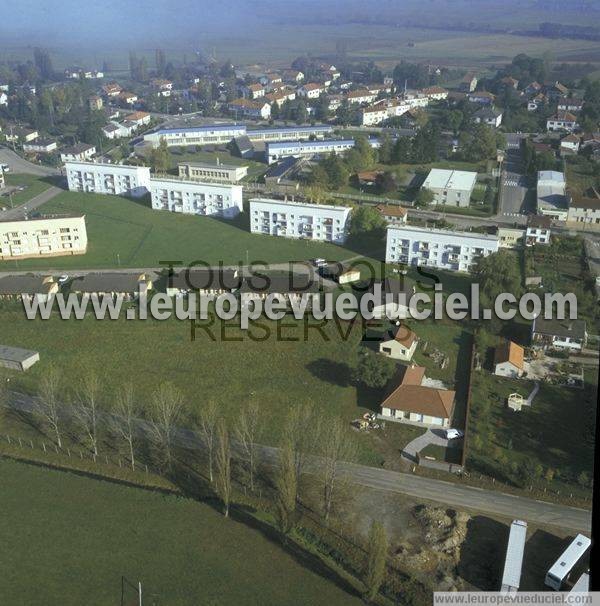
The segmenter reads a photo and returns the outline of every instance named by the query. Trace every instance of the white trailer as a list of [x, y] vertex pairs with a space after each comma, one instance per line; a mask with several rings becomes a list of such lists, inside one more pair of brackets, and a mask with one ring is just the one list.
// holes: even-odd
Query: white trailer
[[514, 520], [511, 525], [510, 533], [507, 548], [501, 588], [501, 593], [510, 593], [517, 592], [519, 588], [525, 544], [527, 532], [527, 522], [520, 520]]
[[579, 533], [546, 574], [545, 584], [558, 592], [561, 589], [562, 585], [568, 578], [573, 568], [582, 557], [590, 546], [591, 542], [589, 538]]

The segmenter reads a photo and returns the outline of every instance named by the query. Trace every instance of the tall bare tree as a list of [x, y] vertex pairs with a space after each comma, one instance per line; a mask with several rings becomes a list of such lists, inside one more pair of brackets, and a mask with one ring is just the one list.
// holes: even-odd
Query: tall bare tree
[[321, 468], [323, 496], [323, 513], [325, 521], [328, 521], [339, 485], [345, 481], [340, 472], [340, 463], [354, 459], [356, 455], [356, 444], [351, 433], [343, 419], [336, 417], [322, 420], [318, 431], [319, 439], [319, 453], [323, 459]]
[[215, 461], [216, 473], [216, 490], [218, 495], [223, 503], [224, 511], [224, 516], [228, 518], [232, 490], [231, 477], [231, 448], [228, 429], [223, 419], [220, 418], [217, 425], [216, 438], [217, 436], [216, 445]]
[[115, 394], [113, 414], [110, 417], [110, 424], [114, 432], [122, 438], [127, 445], [131, 467], [135, 470], [135, 446], [137, 417], [140, 411], [139, 406], [134, 394], [134, 387], [132, 383], [128, 382], [119, 388]]
[[182, 394], [179, 389], [170, 383], [166, 382], [159, 385], [152, 395], [151, 403], [150, 424], [150, 434], [152, 439], [156, 446], [160, 451], [166, 464], [170, 465], [172, 461], [172, 455], [173, 445], [177, 424], [182, 412], [184, 400]]
[[385, 579], [388, 544], [385, 530], [381, 523], [377, 521], [373, 521], [370, 529], [367, 553], [367, 559], [364, 572], [364, 582], [366, 590], [364, 596], [368, 604], [374, 600], [378, 593], [382, 583]]
[[74, 415], [90, 447], [96, 456], [98, 454], [98, 441], [99, 411], [100, 393], [101, 387], [99, 378], [96, 372], [92, 370], [84, 371], [76, 394], [76, 399], [74, 409]]
[[207, 450], [209, 478], [212, 484], [214, 480], [213, 468], [214, 466], [214, 455], [218, 414], [218, 407], [215, 401], [211, 400], [200, 410], [199, 425], [199, 432]]
[[275, 485], [277, 493], [276, 501], [277, 515], [277, 520], [280, 530], [285, 534], [289, 533], [294, 526], [296, 517], [298, 483], [295, 454], [293, 444], [289, 436], [285, 436], [280, 445], [279, 451], [278, 462], [275, 478]]
[[251, 491], [254, 491], [254, 479], [257, 462], [257, 454], [259, 437], [262, 428], [261, 424], [260, 407], [257, 401], [251, 399], [244, 404], [239, 412], [236, 423], [234, 427], [234, 435], [248, 470], [249, 482]]
[[43, 375], [40, 381], [38, 397], [35, 401], [35, 411], [42, 419], [45, 424], [49, 426], [55, 436], [58, 447], [62, 448], [61, 424], [58, 398], [60, 391], [61, 376], [59, 370], [51, 364]]
[[296, 471], [297, 482], [300, 483], [300, 479], [305, 470], [307, 458], [316, 445], [315, 438], [316, 433], [315, 428], [316, 416], [314, 412], [314, 408], [311, 402], [298, 403], [299, 404], [291, 409], [284, 427], [284, 438], [290, 441], [294, 456], [294, 463]]

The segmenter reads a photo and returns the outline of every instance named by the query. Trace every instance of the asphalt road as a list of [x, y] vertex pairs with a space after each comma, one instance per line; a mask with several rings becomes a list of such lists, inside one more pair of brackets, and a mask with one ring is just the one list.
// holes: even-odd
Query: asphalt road
[[509, 148], [507, 152], [504, 170], [501, 179], [502, 179], [499, 200], [499, 208], [497, 217], [503, 219], [509, 218], [516, 222], [524, 222], [526, 219], [526, 213], [530, 210], [534, 210], [526, 208], [527, 181], [526, 177], [519, 172], [521, 167], [518, 148]]
[[10, 168], [10, 173], [22, 174], [23, 173], [39, 176], [49, 176], [61, 174], [59, 170], [54, 168], [35, 164], [24, 159], [9, 148], [4, 147], [0, 147], [0, 164], [8, 164]]
[[[341, 473], [346, 474], [356, 485], [387, 492], [404, 494], [414, 498], [433, 501], [446, 506], [469, 510], [484, 514], [504, 516], [510, 519], [519, 518], [541, 525], [549, 525], [571, 530], [589, 533], [591, 528], [591, 512], [586, 510], [473, 487], [448, 481], [435, 480], [414, 475], [349, 463], [342, 463], [340, 467]], [[181, 446], [192, 449], [202, 448], [202, 441], [199, 435], [188, 429], [181, 428], [176, 431], [175, 439]], [[13, 393], [8, 406], [17, 410], [32, 412], [35, 406], [33, 397], [18, 393]], [[278, 448], [266, 446], [259, 446], [260, 456], [266, 464], [274, 464], [277, 460]], [[309, 472], [322, 469], [322, 462], [319, 457], [311, 456], [308, 463]], [[138, 432], [143, 435], [147, 430], [147, 422], [139, 418], [136, 423]], [[68, 408], [62, 414], [69, 416]]]

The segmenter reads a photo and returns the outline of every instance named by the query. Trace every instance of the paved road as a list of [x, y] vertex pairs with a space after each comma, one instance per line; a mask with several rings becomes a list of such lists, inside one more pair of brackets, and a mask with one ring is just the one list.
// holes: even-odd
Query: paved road
[[[414, 475], [344, 462], [341, 466], [341, 473], [347, 474], [353, 482], [361, 486], [387, 492], [403, 494], [419, 499], [431, 500], [446, 506], [470, 510], [485, 514], [505, 516], [510, 519], [519, 518], [542, 525], [551, 525], [582, 532], [589, 532], [591, 527], [591, 512], [580, 509], [469, 486], [448, 481], [435, 480]], [[191, 449], [202, 449], [202, 441], [199, 435], [188, 429], [177, 429], [175, 440], [182, 446]], [[7, 405], [14, 409], [29, 412], [34, 410], [34, 398], [20, 393], [12, 393]], [[277, 460], [278, 449], [266, 446], [260, 446], [261, 457], [266, 464], [274, 464]], [[310, 457], [310, 471], [322, 468], [322, 461], [317, 457]], [[139, 434], [147, 431], [147, 422], [139, 418], [136, 423]], [[62, 413], [68, 415], [68, 407]]]
[[501, 183], [499, 199], [499, 208], [497, 217], [504, 219], [509, 218], [517, 222], [524, 222], [526, 213], [530, 210], [526, 206], [526, 195], [528, 190], [526, 177], [520, 173], [521, 168], [520, 157], [520, 152], [518, 148], [509, 148], [507, 151], [505, 164], [501, 179]]
[[31, 199], [27, 202], [19, 206], [0, 211], [0, 220], [4, 221], [9, 220], [16, 220], [23, 219], [26, 213], [30, 213], [49, 201], [64, 191], [60, 188], [52, 186]]
[[40, 176], [51, 176], [60, 174], [60, 170], [53, 168], [32, 163], [24, 159], [9, 148], [4, 147], [0, 147], [0, 164], [8, 164], [10, 168], [10, 173], [21, 174], [25, 173]]

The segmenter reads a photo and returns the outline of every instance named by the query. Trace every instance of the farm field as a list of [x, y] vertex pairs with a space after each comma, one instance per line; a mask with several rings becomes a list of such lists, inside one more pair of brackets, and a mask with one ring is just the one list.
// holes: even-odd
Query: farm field
[[247, 225], [247, 214], [243, 213], [234, 222], [207, 217], [197, 217], [153, 210], [145, 203], [122, 197], [64, 192], [43, 206], [44, 213], [85, 213], [89, 245], [86, 255], [0, 262], [0, 271], [57, 268], [68, 270], [77, 268], [81, 269], [126, 267], [147, 268], [160, 267], [160, 261], [181, 261], [184, 265], [197, 260], [213, 264], [234, 265], [248, 261], [277, 263], [321, 257], [331, 260], [342, 260], [356, 256], [356, 252], [331, 244], [302, 241], [250, 234]]
[[[145, 603], [183, 605], [193, 603], [229, 605], [246, 604], [310, 605], [319, 603], [351, 605], [363, 603], [314, 570], [308, 568], [260, 532], [233, 519], [227, 520], [208, 504], [181, 497], [169, 496], [2, 459], [0, 463], [3, 486], [0, 497], [3, 514], [0, 524], [3, 546], [0, 562], [4, 571], [0, 584], [3, 601], [8, 604], [34, 604], [43, 595], [45, 604], [67, 606], [91, 602], [98, 606], [137, 602], [135, 592], [125, 593], [126, 602], [121, 602], [121, 584], [123, 575], [130, 583], [142, 582]], [[27, 513], [27, 524], [23, 524], [23, 511]]]

